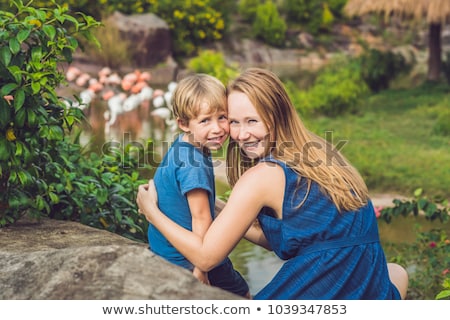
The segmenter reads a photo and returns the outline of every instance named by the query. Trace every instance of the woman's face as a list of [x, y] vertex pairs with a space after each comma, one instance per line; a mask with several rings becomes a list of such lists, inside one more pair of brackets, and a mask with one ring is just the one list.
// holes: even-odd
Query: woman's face
[[228, 96], [228, 116], [230, 124], [230, 134], [231, 138], [238, 142], [239, 145], [243, 152], [251, 159], [259, 158], [265, 155], [265, 148], [269, 135], [269, 131], [259, 115], [256, 109], [245, 94], [239, 91], [232, 91]]

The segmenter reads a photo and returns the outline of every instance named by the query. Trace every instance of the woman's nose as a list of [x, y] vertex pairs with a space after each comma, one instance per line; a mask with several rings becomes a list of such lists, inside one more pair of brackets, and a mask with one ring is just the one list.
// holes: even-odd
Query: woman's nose
[[241, 140], [245, 140], [249, 138], [250, 134], [248, 130], [243, 126], [238, 129], [239, 131], [237, 137], [237, 139], [243, 141]]

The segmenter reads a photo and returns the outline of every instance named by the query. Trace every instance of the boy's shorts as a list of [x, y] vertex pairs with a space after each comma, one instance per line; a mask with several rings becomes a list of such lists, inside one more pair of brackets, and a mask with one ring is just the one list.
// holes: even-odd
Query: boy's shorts
[[249, 287], [247, 283], [239, 272], [235, 270], [230, 259], [226, 258], [224, 262], [208, 272], [208, 276], [210, 285], [215, 286], [233, 293], [245, 297], [249, 292]]

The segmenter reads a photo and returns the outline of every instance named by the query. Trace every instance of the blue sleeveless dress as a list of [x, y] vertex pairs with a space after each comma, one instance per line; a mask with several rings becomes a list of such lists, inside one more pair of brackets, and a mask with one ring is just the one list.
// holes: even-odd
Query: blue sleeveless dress
[[356, 299], [401, 299], [399, 292], [389, 279], [386, 257], [379, 241], [378, 226], [372, 202], [356, 211], [339, 213], [333, 202], [321, 192], [319, 184], [313, 182], [306, 200], [300, 208], [296, 208], [304, 198], [307, 191], [306, 179], [302, 179], [298, 186], [298, 174], [281, 161], [269, 157], [262, 160], [276, 163], [283, 168], [286, 178], [286, 185], [283, 203], [283, 216], [281, 220], [273, 216], [270, 208], [263, 208], [258, 217], [262, 230], [276, 255], [286, 261], [271, 281], [255, 295], [253, 299], [284, 299], [288, 300], [305, 299], [351, 300]]

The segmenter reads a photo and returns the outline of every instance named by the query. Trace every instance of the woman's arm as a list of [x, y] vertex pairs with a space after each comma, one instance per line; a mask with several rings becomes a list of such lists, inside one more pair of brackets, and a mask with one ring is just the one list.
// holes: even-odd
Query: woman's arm
[[244, 236], [245, 239], [270, 251], [272, 251], [272, 249], [265, 236], [258, 222], [258, 220], [255, 220], [249, 228], [245, 235]]
[[247, 171], [239, 180], [235, 186], [224, 209], [213, 222], [203, 238], [183, 228], [169, 219], [159, 209], [157, 205], [157, 196], [153, 181], [148, 185], [143, 185], [138, 188], [137, 202], [140, 209], [145, 215], [148, 221], [154, 225], [185, 257], [202, 270], [210, 270], [228, 256], [232, 250], [249, 229], [263, 206], [269, 206], [281, 214], [281, 210], [284, 191], [284, 175], [282, 169], [272, 165], [258, 164], [257, 166]]
[[[267, 240], [257, 220], [255, 220], [249, 228], [245, 235], [244, 236], [245, 239], [253, 243], [263, 247], [268, 250], [272, 252], [272, 249], [267, 241]], [[215, 216], [217, 217], [218, 214], [222, 211], [226, 204], [227, 203], [220, 199], [216, 199], [215, 206]]]

